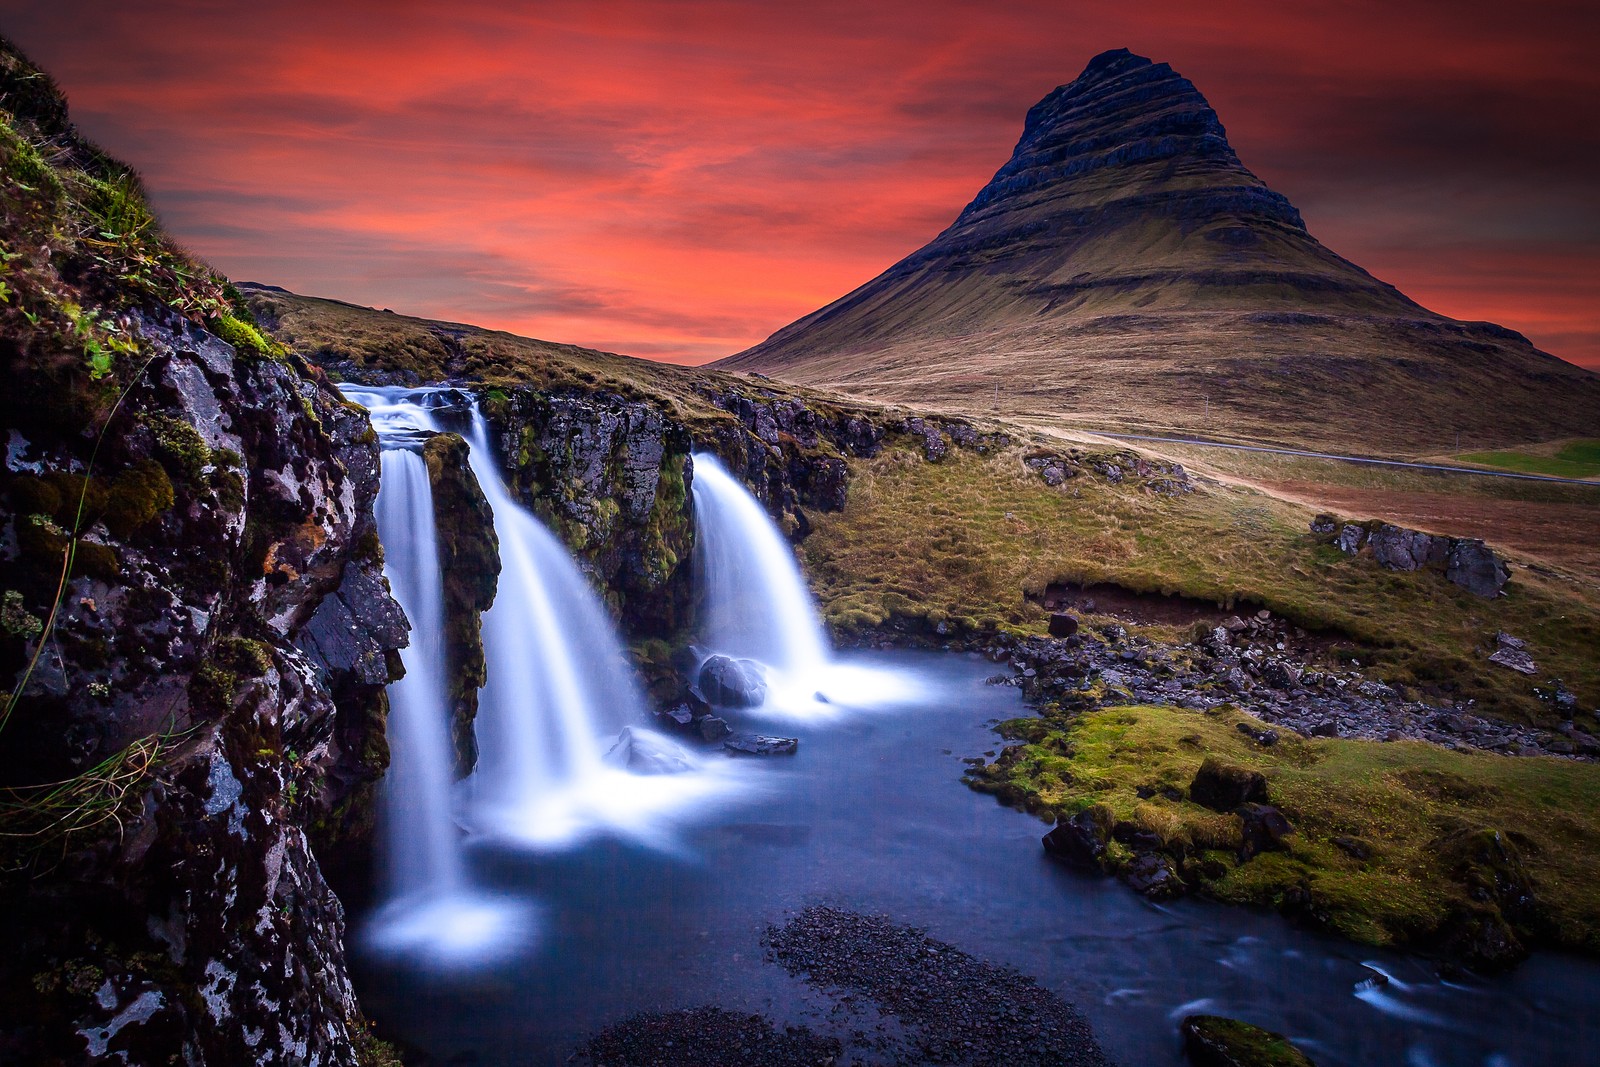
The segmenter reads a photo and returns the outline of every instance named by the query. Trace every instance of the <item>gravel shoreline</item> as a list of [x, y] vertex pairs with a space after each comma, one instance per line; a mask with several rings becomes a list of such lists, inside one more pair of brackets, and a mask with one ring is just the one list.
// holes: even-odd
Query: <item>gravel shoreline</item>
[[841, 1031], [839, 1036], [796, 1025], [780, 1031], [767, 1019], [710, 1006], [636, 1015], [603, 1030], [575, 1052], [568, 1062], [603, 1067], [773, 1067], [946, 1064], [972, 1067], [1111, 1067], [1085, 1019], [1068, 1003], [1019, 972], [983, 961], [918, 929], [895, 924], [891, 919], [817, 904], [765, 932], [770, 960], [828, 994], [839, 1006], [819, 1027]]

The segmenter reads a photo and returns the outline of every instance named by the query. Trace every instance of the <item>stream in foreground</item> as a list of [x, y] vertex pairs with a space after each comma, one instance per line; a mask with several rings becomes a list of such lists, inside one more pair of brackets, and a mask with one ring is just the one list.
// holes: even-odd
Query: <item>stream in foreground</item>
[[[359, 975], [363, 1003], [388, 1031], [444, 1064], [560, 1064], [590, 1034], [633, 1013], [711, 1004], [841, 1036], [871, 1023], [836, 1010], [836, 1002], [768, 960], [764, 929], [814, 902], [885, 916], [1033, 977], [1086, 1014], [1110, 1058], [1129, 1067], [1183, 1064], [1177, 1022], [1192, 1011], [1234, 1016], [1291, 1035], [1319, 1065], [1404, 1064], [1414, 1067], [1500, 1067], [1600, 1063], [1600, 964], [1540, 953], [1509, 977], [1444, 984], [1424, 962], [1299, 930], [1276, 916], [1189, 900], [1153, 906], [1114, 880], [1079, 874], [1046, 860], [1038, 841], [1046, 826], [961, 785], [962, 758], [997, 748], [991, 722], [1027, 713], [1015, 688], [984, 685], [994, 666], [976, 657], [890, 651], [848, 657], [851, 663], [903, 673], [915, 692], [858, 710], [839, 692], [827, 718], [743, 725], [801, 737], [795, 757], [729, 760], [722, 793], [664, 821], [582, 837], [540, 853], [480, 845], [468, 855], [488, 890], [530, 902], [527, 941], [500, 940], [494, 960], [440, 967], [368, 957]], [[1393, 979], [1375, 988], [1367, 963]]]

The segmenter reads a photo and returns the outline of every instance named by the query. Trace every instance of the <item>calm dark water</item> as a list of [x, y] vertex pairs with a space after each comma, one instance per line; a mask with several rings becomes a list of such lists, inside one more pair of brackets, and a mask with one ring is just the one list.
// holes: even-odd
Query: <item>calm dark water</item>
[[[908, 703], [840, 712], [829, 721], [761, 725], [802, 738], [794, 758], [743, 762], [735, 769], [745, 792], [705, 803], [671, 829], [610, 833], [545, 853], [480, 847], [471, 854], [479, 877], [498, 892], [531, 900], [539, 920], [529, 942], [490, 965], [436, 969], [421, 963], [367, 958], [357, 975], [363, 1002], [386, 1029], [443, 1062], [483, 1065], [561, 1063], [586, 1035], [631, 1013], [711, 1003], [824, 1029], [834, 1003], [764, 959], [763, 929], [810, 903], [823, 902], [889, 915], [984, 958], [1020, 969], [1078, 1006], [1093, 1025], [1109, 1055], [1128, 1067], [1183, 1064], [1176, 1023], [1192, 1010], [1232, 1015], [1291, 1035], [1321, 1067], [1375, 1064], [1415, 1067], [1536, 1067], [1600, 1063], [1600, 964], [1561, 956], [1539, 955], [1509, 978], [1453, 984], [1440, 983], [1424, 962], [1299, 931], [1275, 916], [1192, 901], [1152, 906], [1115, 881], [1080, 875], [1045, 860], [1038, 839], [1047, 826], [960, 785], [961, 759], [997, 747], [989, 722], [1025, 713], [1015, 689], [983, 685], [993, 666], [977, 658], [895, 651], [861, 656], [855, 663], [913, 673], [923, 691]], [[1394, 976], [1384, 990], [1362, 989], [1366, 962]]]

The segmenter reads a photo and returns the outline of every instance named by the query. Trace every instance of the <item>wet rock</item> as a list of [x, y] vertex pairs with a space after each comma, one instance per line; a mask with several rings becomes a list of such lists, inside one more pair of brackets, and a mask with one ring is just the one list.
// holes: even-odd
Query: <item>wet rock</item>
[[1173, 899], [1184, 894], [1187, 888], [1168, 857], [1152, 852], [1138, 855], [1119, 872], [1122, 879], [1136, 892], [1153, 900], [1164, 900]]
[[704, 741], [713, 742], [728, 737], [732, 732], [731, 728], [725, 720], [716, 716], [708, 715], [699, 719], [694, 726]]
[[1312, 1062], [1282, 1035], [1238, 1020], [1212, 1015], [1189, 1015], [1181, 1023], [1185, 1053], [1194, 1067], [1313, 1067]]
[[702, 665], [697, 676], [696, 685], [701, 696], [713, 706], [738, 708], [759, 706], [766, 700], [767, 688], [764, 668], [754, 660], [738, 659], [723, 655], [712, 655]]
[[1259, 803], [1245, 803], [1235, 809], [1241, 820], [1242, 847], [1241, 858], [1247, 859], [1262, 852], [1286, 849], [1284, 838], [1295, 831], [1289, 821], [1275, 806]]
[[1229, 812], [1245, 803], [1265, 803], [1268, 799], [1266, 778], [1261, 773], [1221, 762], [1212, 757], [1206, 757], [1189, 787], [1190, 800], [1218, 812]]
[[674, 726], [680, 728], [688, 728], [693, 725], [695, 718], [694, 710], [686, 703], [680, 703], [661, 712], [662, 718]]
[[1057, 826], [1041, 838], [1044, 850], [1051, 857], [1075, 866], [1103, 870], [1114, 819], [1109, 809], [1096, 805], [1058, 822]]
[[758, 756], [791, 755], [797, 751], [799, 739], [758, 734], [737, 734], [727, 738], [723, 742], [724, 749], [731, 753]]

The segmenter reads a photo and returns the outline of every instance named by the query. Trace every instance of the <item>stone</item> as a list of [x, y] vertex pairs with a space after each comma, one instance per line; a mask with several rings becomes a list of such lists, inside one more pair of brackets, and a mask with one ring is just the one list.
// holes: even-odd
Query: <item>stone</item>
[[1073, 866], [1104, 870], [1105, 858], [1114, 820], [1109, 809], [1096, 805], [1058, 822], [1056, 827], [1042, 837], [1042, 843], [1046, 854], [1052, 858]]
[[1346, 524], [1341, 528], [1337, 540], [1337, 544], [1340, 550], [1349, 555], [1354, 555], [1358, 553], [1366, 537], [1366, 530], [1358, 525]]
[[1192, 802], [1219, 812], [1229, 812], [1246, 803], [1265, 803], [1268, 799], [1266, 778], [1260, 772], [1222, 763], [1213, 757], [1206, 757], [1189, 787], [1189, 797]]
[[1314, 534], [1321, 536], [1332, 536], [1337, 532], [1339, 524], [1335, 516], [1324, 513], [1314, 517], [1310, 524], [1310, 531]]
[[1301, 670], [1293, 665], [1277, 659], [1267, 661], [1263, 666], [1261, 673], [1262, 677], [1267, 683], [1275, 688], [1284, 690], [1291, 689], [1300, 682]]
[[1340, 835], [1331, 839], [1331, 843], [1357, 861], [1365, 861], [1371, 858], [1373, 851], [1370, 845], [1358, 838]]
[[722, 741], [724, 749], [731, 753], [758, 756], [791, 755], [797, 751], [798, 739], [758, 734], [736, 734]]
[[1294, 832], [1292, 825], [1277, 807], [1261, 803], [1244, 803], [1235, 810], [1241, 820], [1242, 845], [1240, 854], [1242, 859], [1247, 859], [1262, 852], [1286, 849], [1283, 838]]
[[1531, 676], [1538, 673], [1538, 666], [1527, 652], [1518, 648], [1502, 647], [1488, 657], [1489, 662], [1504, 667], [1522, 674]]
[[1135, 891], [1152, 900], [1168, 900], [1183, 895], [1187, 888], [1168, 857], [1152, 852], [1138, 855], [1124, 867], [1120, 874], [1124, 881]]
[[1238, 1020], [1212, 1015], [1191, 1015], [1185, 1017], [1181, 1025], [1185, 1053], [1194, 1067], [1314, 1067], [1313, 1063], [1283, 1035]]
[[1479, 596], [1489, 598], [1498, 596], [1509, 579], [1509, 569], [1503, 561], [1479, 539], [1454, 539], [1448, 554], [1446, 576], [1452, 582]]
[[661, 716], [671, 724], [680, 728], [687, 728], [694, 724], [694, 710], [686, 703], [681, 703], [661, 712]]
[[1079, 628], [1079, 620], [1070, 613], [1056, 612], [1050, 615], [1048, 626], [1048, 632], [1051, 637], [1060, 638], [1065, 638], [1075, 635]]
[[701, 666], [697, 676], [696, 687], [703, 698], [713, 706], [742, 708], [759, 706], [766, 698], [767, 690], [764, 667], [752, 660], [734, 658], [720, 654], [709, 657]]
[[712, 742], [725, 738], [732, 733], [731, 727], [725, 720], [717, 716], [707, 715], [698, 720], [696, 727], [700, 735], [705, 741]]
[[1385, 524], [1371, 534], [1368, 541], [1376, 561], [1387, 569], [1406, 572], [1417, 570], [1430, 564], [1443, 563], [1450, 549], [1451, 539]]

